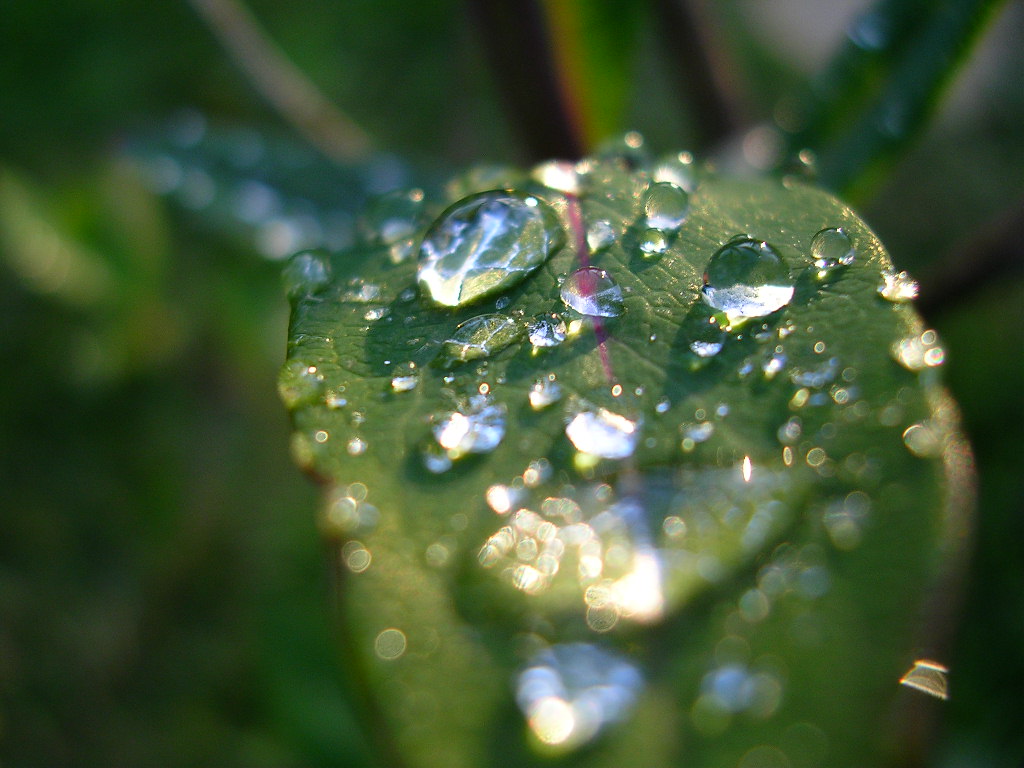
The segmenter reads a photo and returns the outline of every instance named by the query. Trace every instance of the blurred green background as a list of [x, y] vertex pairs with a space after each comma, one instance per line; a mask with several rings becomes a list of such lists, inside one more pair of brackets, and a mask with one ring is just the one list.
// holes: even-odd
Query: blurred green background
[[[377, 151], [345, 169], [322, 157], [261, 97], [187, 1], [38, 0], [6, 5], [0, 21], [0, 347], [7, 372], [0, 381], [0, 764], [12, 766], [117, 765], [360, 766], [369, 760], [345, 696], [345, 674], [331, 644], [330, 584], [315, 526], [316, 489], [290, 463], [287, 418], [274, 390], [288, 320], [276, 260], [311, 237], [337, 247], [350, 238], [359, 204], [370, 194], [401, 184], [434, 184], [445, 170], [472, 161], [525, 162], [529, 155], [485, 62], [485, 47], [463, 2], [252, 2], [254, 15], [300, 70], [365, 130]], [[1009, 3], [988, 28], [928, 130], [859, 207], [896, 259], [942, 299], [923, 305], [949, 347], [947, 374], [975, 448], [980, 480], [976, 539], [956, 640], [950, 656], [952, 696], [935, 739], [935, 766], [1016, 766], [1024, 756], [1020, 723], [1024, 673], [1024, 530], [1021, 443], [1024, 426], [1024, 287], [1020, 225], [1024, 171], [1024, 7]], [[818, 70], [863, 2], [727, 0], [714, 6], [720, 45], [731, 54], [746, 119], [769, 120], [776, 102]], [[621, 128], [637, 128], [658, 151], [694, 146], [698, 119], [677, 96], [667, 52], [643, 3], [621, 0], [607, 5], [624, 19], [606, 76], [627, 102]]]

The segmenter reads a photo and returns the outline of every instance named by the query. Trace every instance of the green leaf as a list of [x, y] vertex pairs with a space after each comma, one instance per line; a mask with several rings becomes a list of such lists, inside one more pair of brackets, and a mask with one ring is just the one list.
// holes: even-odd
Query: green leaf
[[1000, 6], [1000, 0], [967, 0], [938, 3], [921, 0], [881, 0], [855, 22], [829, 66], [822, 71], [794, 115], [784, 115], [783, 122], [798, 125], [789, 142], [793, 152], [809, 147], [817, 153], [819, 181], [831, 189], [847, 193], [859, 193], [919, 132], [931, 116], [942, 93], [986, 23]]
[[[945, 353], [908, 304], [885, 299], [878, 290], [893, 265], [876, 237], [845, 204], [808, 185], [721, 177], [679, 155], [652, 162], [608, 154], [574, 166], [547, 164], [528, 174], [472, 171], [449, 186], [458, 196], [515, 186], [517, 195], [500, 192], [468, 223], [453, 199], [424, 203], [438, 221], [417, 231], [432, 244], [422, 263], [377, 238], [341, 253], [300, 253], [285, 273], [293, 315], [280, 390], [294, 420], [293, 452], [299, 464], [327, 485], [321, 526], [338, 560], [345, 652], [385, 764], [421, 766], [535, 765], [545, 754], [575, 766], [879, 765], [896, 721], [924, 694], [899, 689], [899, 676], [939, 638], [922, 637], [921, 609], [926, 591], [942, 567], [970, 485], [968, 453], [956, 430], [956, 411], [936, 379]], [[524, 264], [505, 224], [522, 221], [521, 203], [565, 235], [541, 264], [531, 261], [497, 293], [475, 292], [453, 308], [434, 302], [422, 270], [436, 270], [443, 233], [461, 259], [446, 266], [464, 278]], [[509, 249], [505, 262], [488, 244], [501, 240]]]

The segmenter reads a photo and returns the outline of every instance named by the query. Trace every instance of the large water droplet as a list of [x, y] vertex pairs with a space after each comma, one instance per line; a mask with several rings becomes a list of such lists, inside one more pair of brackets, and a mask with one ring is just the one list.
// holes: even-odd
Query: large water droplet
[[879, 294], [888, 301], [899, 303], [909, 302], [917, 298], [919, 290], [918, 284], [907, 272], [903, 271], [897, 273], [890, 271], [886, 271], [881, 274], [882, 281], [878, 288]]
[[448, 456], [453, 459], [458, 458], [468, 453], [486, 453], [494, 450], [501, 442], [505, 433], [507, 409], [503, 404], [497, 404], [487, 395], [475, 395], [469, 399], [468, 403], [458, 410], [444, 414], [433, 427], [433, 433], [438, 445], [446, 451]]
[[623, 459], [633, 455], [640, 436], [640, 423], [603, 408], [583, 410], [576, 414], [566, 427], [566, 435], [577, 449], [584, 453], [607, 459]]
[[528, 337], [532, 346], [545, 348], [557, 346], [565, 340], [567, 332], [565, 321], [558, 315], [553, 313], [547, 313], [536, 316], [528, 325]]
[[516, 700], [536, 738], [544, 744], [566, 748], [577, 747], [591, 740], [607, 725], [620, 720], [629, 714], [643, 685], [641, 674], [630, 662], [590, 644], [557, 644], [536, 654], [525, 669], [518, 674]]
[[772, 247], [766, 243], [744, 237], [731, 239], [712, 255], [704, 274], [703, 298], [712, 307], [725, 313], [731, 322], [768, 315], [787, 305], [794, 295], [794, 285], [786, 265]]
[[842, 228], [826, 228], [816, 233], [812, 239], [810, 246], [811, 256], [816, 267], [820, 270], [829, 270], [837, 266], [848, 266], [854, 262], [856, 255], [856, 251], [846, 231]]
[[449, 207], [429, 229], [421, 246], [418, 281], [434, 302], [447, 306], [460, 306], [508, 289], [521, 281], [564, 244], [565, 234], [554, 211], [536, 197], [509, 191], [490, 191], [468, 197]]
[[287, 297], [293, 300], [313, 295], [324, 289], [331, 282], [331, 267], [328, 255], [324, 252], [318, 251], [303, 251], [293, 255], [282, 271], [282, 277]]
[[689, 197], [685, 191], [674, 184], [666, 182], [652, 183], [644, 196], [643, 207], [646, 223], [648, 227], [667, 232], [674, 232], [680, 228], [685, 220], [689, 211]]
[[623, 313], [622, 289], [605, 271], [595, 267], [583, 267], [568, 275], [562, 284], [560, 291], [561, 299], [567, 306], [583, 315], [606, 317], [615, 317]]
[[438, 360], [445, 365], [450, 365], [471, 360], [489, 357], [513, 343], [522, 337], [525, 328], [520, 320], [503, 314], [487, 314], [471, 318], [458, 325], [451, 337], [444, 342]]

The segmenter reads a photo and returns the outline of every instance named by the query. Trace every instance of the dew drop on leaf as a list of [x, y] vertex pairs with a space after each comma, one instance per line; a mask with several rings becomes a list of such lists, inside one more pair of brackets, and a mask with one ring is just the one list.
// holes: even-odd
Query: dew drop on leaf
[[546, 313], [535, 316], [528, 324], [528, 337], [532, 346], [536, 348], [544, 348], [557, 346], [565, 340], [567, 332], [565, 321], [558, 315], [553, 313]]
[[407, 362], [396, 365], [392, 372], [391, 387], [394, 392], [407, 392], [415, 389], [419, 382], [419, 378], [420, 374], [414, 362]]
[[685, 191], [674, 184], [667, 182], [655, 182], [649, 187], [644, 197], [643, 208], [646, 223], [648, 227], [667, 232], [675, 232], [681, 227], [685, 220], [689, 211], [689, 197]]
[[854, 262], [856, 255], [856, 251], [845, 229], [832, 227], [824, 229], [816, 233], [811, 240], [810, 250], [814, 265], [820, 270], [825, 271], [832, 269], [838, 266], [848, 266]]
[[615, 231], [611, 223], [604, 219], [596, 219], [589, 224], [587, 228], [586, 235], [587, 245], [592, 253], [598, 253], [605, 250], [611, 246], [615, 241], [616, 236]]
[[579, 269], [568, 275], [562, 284], [560, 291], [561, 299], [567, 306], [583, 315], [603, 317], [617, 317], [623, 313], [622, 289], [605, 270], [589, 266]]
[[424, 192], [418, 188], [413, 190], [397, 190], [378, 196], [369, 202], [357, 223], [357, 228], [361, 241], [371, 244], [388, 246], [392, 263], [400, 263], [412, 255], [419, 228], [424, 224]]
[[464, 305], [505, 290], [519, 283], [565, 243], [565, 233], [554, 211], [538, 198], [520, 193], [498, 190], [471, 195], [449, 207], [428, 229], [420, 249], [418, 282], [428, 296], [437, 304], [454, 307]]
[[331, 267], [327, 254], [319, 251], [303, 251], [292, 256], [282, 271], [282, 277], [286, 294], [290, 299], [294, 300], [316, 294], [327, 286], [331, 280]]
[[638, 247], [643, 257], [650, 259], [658, 257], [665, 253], [668, 249], [669, 243], [665, 232], [660, 229], [654, 228], [648, 228], [641, 233]]
[[787, 305], [793, 297], [794, 285], [787, 268], [779, 255], [770, 245], [741, 235], [730, 240], [712, 255], [705, 270], [702, 296], [711, 307], [725, 313], [731, 322], [768, 315]]
[[487, 395], [473, 395], [465, 406], [455, 411], [443, 414], [433, 428], [433, 434], [439, 446], [445, 450], [452, 460], [469, 453], [487, 453], [494, 450], [501, 442], [505, 434], [507, 409], [504, 405], [496, 403]]
[[603, 408], [581, 410], [575, 415], [566, 427], [565, 433], [573, 444], [580, 452], [607, 459], [622, 459], [631, 456], [635, 451], [640, 435], [640, 424], [621, 415]]
[[558, 401], [562, 395], [562, 391], [553, 374], [537, 380], [531, 386], [528, 397], [531, 407], [535, 410], [540, 410]]
[[488, 357], [507, 347], [521, 338], [525, 328], [520, 320], [504, 314], [486, 314], [471, 318], [461, 323], [443, 344], [438, 359], [442, 364], [450, 366], [459, 363]]
[[941, 366], [945, 359], [945, 351], [939, 342], [938, 335], [934, 330], [927, 330], [919, 335], [905, 338], [894, 343], [891, 349], [891, 354], [896, 361], [909, 370], [916, 371]]
[[918, 283], [905, 271], [896, 272], [886, 271], [881, 274], [881, 283], [878, 288], [878, 292], [884, 299], [897, 303], [903, 303], [912, 301], [917, 298], [919, 291]]

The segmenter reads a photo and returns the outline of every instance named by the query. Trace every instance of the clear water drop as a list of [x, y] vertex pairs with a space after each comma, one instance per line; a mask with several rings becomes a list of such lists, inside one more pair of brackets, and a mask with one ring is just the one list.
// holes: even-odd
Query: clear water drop
[[941, 455], [943, 448], [943, 441], [941, 433], [936, 427], [929, 422], [923, 422], [909, 427], [903, 432], [902, 439], [908, 450], [915, 456], [923, 458], [929, 458]]
[[531, 171], [531, 177], [542, 185], [566, 194], [575, 195], [579, 193], [580, 179], [575, 164], [567, 161], [551, 160], [534, 167]]
[[647, 258], [652, 258], [660, 256], [668, 250], [669, 245], [669, 241], [667, 236], [663, 230], [655, 228], [648, 228], [641, 233], [638, 245], [641, 255]]
[[708, 358], [713, 357], [719, 353], [723, 347], [722, 342], [694, 340], [689, 346], [692, 352], [699, 357], [704, 358]]
[[292, 256], [282, 271], [282, 277], [286, 294], [292, 300], [314, 295], [324, 289], [331, 282], [331, 267], [328, 255], [321, 251], [302, 251]]
[[278, 379], [278, 390], [280, 398], [288, 408], [295, 408], [300, 405], [319, 399], [324, 389], [325, 379], [316, 366], [296, 360], [285, 363], [281, 370]]
[[607, 272], [596, 267], [588, 266], [579, 269], [568, 275], [562, 284], [560, 291], [561, 299], [567, 306], [583, 315], [605, 317], [617, 317], [623, 313], [622, 289]]
[[612, 225], [609, 221], [602, 219], [598, 219], [591, 222], [587, 228], [586, 237], [588, 247], [592, 253], [598, 253], [603, 251], [610, 247], [615, 241], [616, 236], [615, 231]]
[[905, 271], [896, 272], [890, 271], [884, 271], [881, 275], [881, 283], [878, 288], [878, 292], [884, 299], [897, 303], [911, 302], [917, 298], [919, 291], [918, 283]]
[[683, 225], [689, 212], [689, 195], [682, 189], [674, 184], [667, 182], [657, 182], [651, 184], [646, 193], [643, 200], [643, 210], [647, 226], [665, 232], [675, 232]]
[[640, 434], [640, 422], [631, 420], [626, 417], [603, 408], [582, 410], [575, 415], [566, 427], [566, 435], [580, 452], [607, 459], [623, 459], [632, 455], [636, 448]]
[[388, 246], [392, 262], [397, 263], [404, 261], [413, 253], [416, 235], [425, 222], [424, 217], [425, 206], [423, 190], [418, 189], [411, 190], [397, 190], [378, 196], [369, 202], [357, 223], [357, 230], [362, 241], [371, 244]]
[[449, 458], [454, 459], [470, 453], [487, 453], [493, 451], [501, 442], [504, 436], [506, 427], [507, 408], [502, 404], [496, 403], [488, 395], [474, 395], [464, 406], [455, 411], [446, 413], [434, 424], [433, 433], [438, 445], [446, 451]]
[[819, 270], [826, 271], [839, 266], [848, 266], [854, 262], [856, 255], [856, 251], [848, 234], [843, 228], [827, 228], [821, 230], [814, 235], [811, 241], [810, 250], [814, 264]]
[[557, 346], [565, 340], [567, 333], [567, 328], [565, 322], [559, 315], [552, 313], [545, 313], [536, 316], [528, 323], [528, 337], [532, 346], [536, 348], [545, 348]]
[[562, 395], [562, 391], [553, 374], [549, 374], [548, 376], [535, 381], [531, 386], [528, 397], [531, 407], [535, 410], [540, 410], [547, 407], [561, 399]]
[[502, 314], [486, 314], [471, 318], [461, 323], [443, 344], [438, 358], [441, 363], [449, 366], [459, 363], [489, 357], [519, 340], [523, 336], [524, 328], [521, 320]]
[[418, 283], [435, 303], [446, 306], [461, 306], [508, 289], [522, 281], [565, 243], [565, 233], [554, 211], [538, 198], [516, 192], [495, 190], [470, 196], [449, 207], [430, 227], [421, 246], [418, 273]]
[[743, 236], [733, 238], [712, 255], [705, 270], [702, 297], [714, 309], [724, 312], [731, 323], [751, 318], [769, 315], [787, 305], [793, 297], [794, 285], [787, 267], [775, 250], [766, 243]]
[[915, 371], [941, 366], [945, 360], [945, 351], [940, 342], [937, 333], [933, 330], [927, 330], [919, 335], [907, 337], [893, 344], [891, 351], [893, 358], [908, 370]]
[[401, 363], [395, 366], [392, 372], [391, 387], [393, 391], [397, 393], [410, 391], [416, 388], [419, 382], [420, 374], [415, 362], [411, 362]]

